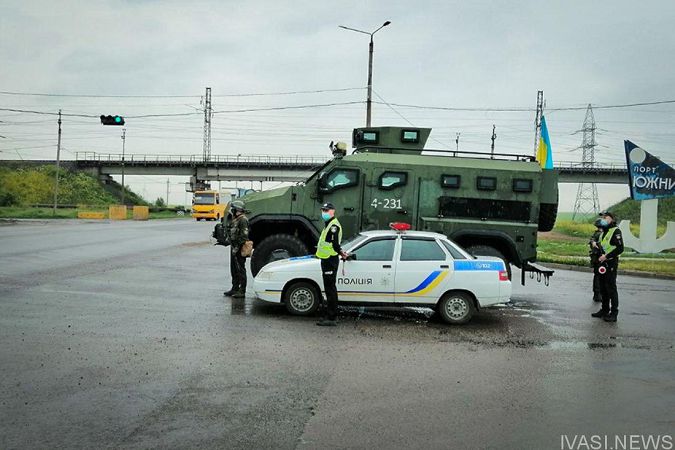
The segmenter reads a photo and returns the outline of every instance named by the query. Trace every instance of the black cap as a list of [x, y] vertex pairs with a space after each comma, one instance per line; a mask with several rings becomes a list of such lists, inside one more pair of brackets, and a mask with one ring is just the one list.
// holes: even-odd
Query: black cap
[[324, 203], [321, 207], [321, 210], [335, 210], [335, 206], [330, 202], [326, 202], [328, 203]]
[[609, 211], [604, 211], [599, 213], [599, 216], [609, 216], [614, 220], [616, 220], [615, 214]]

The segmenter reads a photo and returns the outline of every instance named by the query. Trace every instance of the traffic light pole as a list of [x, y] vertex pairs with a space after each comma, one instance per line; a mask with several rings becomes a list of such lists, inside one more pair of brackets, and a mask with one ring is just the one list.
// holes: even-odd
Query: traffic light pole
[[60, 158], [61, 136], [62, 132], [61, 127], [62, 122], [61, 117], [61, 110], [59, 110], [58, 117], [58, 131], [57, 150], [56, 165], [55, 178], [54, 201], [53, 210], [53, 214], [55, 217], [58, 201], [59, 174], [60, 162]]
[[[125, 150], [125, 142], [126, 128], [123, 128], [123, 132], [121, 137], [122, 139], [123, 144], [122, 155], [122, 172], [121, 176], [122, 190], [121, 201], [122, 205], [125, 205]], [[126, 210], [126, 205], [125, 207], [125, 212]]]

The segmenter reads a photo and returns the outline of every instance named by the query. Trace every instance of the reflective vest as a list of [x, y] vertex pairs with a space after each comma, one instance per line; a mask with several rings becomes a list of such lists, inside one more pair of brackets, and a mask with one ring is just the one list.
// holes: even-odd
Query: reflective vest
[[333, 244], [326, 241], [326, 237], [329, 230], [332, 226], [338, 226], [338, 239], [340, 243], [342, 239], [342, 228], [337, 218], [334, 217], [323, 229], [318, 242], [317, 247], [316, 256], [321, 259], [326, 259], [333, 256], [337, 256], [338, 253], [333, 249]]
[[601, 240], [601, 244], [606, 255], [613, 251], [616, 247], [610, 244], [610, 242], [615, 232], [618, 228], [616, 227], [611, 227], [605, 234], [602, 238]]

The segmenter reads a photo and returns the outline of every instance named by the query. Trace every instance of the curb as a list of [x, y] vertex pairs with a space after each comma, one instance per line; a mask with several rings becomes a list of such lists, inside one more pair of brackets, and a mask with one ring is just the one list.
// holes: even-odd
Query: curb
[[[636, 271], [632, 270], [625, 270], [619, 269], [618, 274], [621, 275], [636, 276], [636, 277], [660, 279], [669, 280], [675, 280], [675, 276], [671, 275], [663, 274], [657, 274], [649, 272]], [[571, 265], [562, 264], [558, 263], [547, 263], [541, 263], [548, 267], [555, 269], [568, 270], [582, 272], [592, 273], [593, 269], [590, 267]]]

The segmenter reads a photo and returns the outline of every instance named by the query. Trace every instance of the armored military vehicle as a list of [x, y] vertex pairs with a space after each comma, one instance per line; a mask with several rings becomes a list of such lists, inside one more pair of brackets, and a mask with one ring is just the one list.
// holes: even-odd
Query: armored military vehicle
[[336, 214], [343, 226], [345, 239], [362, 230], [387, 229], [390, 222], [408, 222], [415, 229], [443, 233], [476, 255], [497, 256], [514, 265], [526, 271], [541, 272], [548, 276], [552, 272], [533, 263], [536, 258], [537, 231], [551, 231], [556, 218], [558, 201], [557, 174], [551, 170], [543, 170], [533, 157], [527, 155], [424, 150], [431, 128], [370, 127], [354, 129], [352, 140], [353, 153], [347, 155], [346, 145], [332, 145], [333, 157], [302, 184], [249, 194], [243, 198], [250, 213], [250, 236], [255, 245], [251, 266], [254, 275], [269, 261], [313, 253], [323, 224], [320, 215], [320, 204], [329, 201], [336, 205]]

